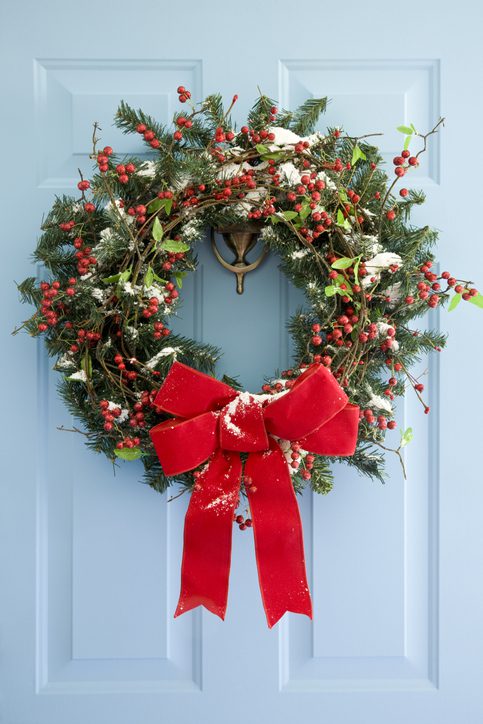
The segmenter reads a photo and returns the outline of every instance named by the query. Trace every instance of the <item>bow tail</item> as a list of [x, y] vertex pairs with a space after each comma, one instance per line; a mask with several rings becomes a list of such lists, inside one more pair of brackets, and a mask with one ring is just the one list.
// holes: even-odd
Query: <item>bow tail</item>
[[262, 598], [268, 624], [271, 629], [287, 611], [306, 615], [312, 619], [312, 604], [306, 576], [301, 520], [298, 505], [285, 458], [280, 448], [274, 440], [270, 438], [270, 451], [251, 453], [245, 465], [245, 476], [252, 478], [252, 484], [246, 486], [252, 516], [259, 581]]
[[227, 605], [232, 540], [233, 516], [238, 500], [241, 471], [241, 461], [238, 454], [217, 451], [210, 460], [207, 466], [198, 478], [196, 488], [193, 492], [185, 518], [184, 541], [181, 580], [181, 590], [175, 617], [198, 606], [202, 605], [213, 613], [224, 619]]

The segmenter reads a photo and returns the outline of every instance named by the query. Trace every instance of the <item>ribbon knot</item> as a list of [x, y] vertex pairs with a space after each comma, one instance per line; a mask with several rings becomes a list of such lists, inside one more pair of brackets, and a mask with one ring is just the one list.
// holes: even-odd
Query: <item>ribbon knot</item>
[[248, 453], [243, 474], [253, 482], [245, 488], [251, 511], [260, 588], [269, 627], [273, 626], [287, 610], [312, 617], [312, 606], [305, 568], [301, 520], [287, 462], [278, 440], [297, 441], [303, 450], [323, 455], [342, 456], [353, 454], [357, 440], [359, 408], [348, 403], [347, 397], [331, 373], [322, 365], [311, 365], [294, 383], [290, 390], [273, 396], [259, 395], [236, 391], [228, 385], [175, 361], [155, 399], [155, 404], [162, 410], [175, 416], [151, 429], [150, 434], [165, 475], [174, 476], [192, 470], [208, 461], [198, 477], [185, 518], [184, 541], [180, 596], [175, 617], [201, 604], [224, 620], [227, 603], [233, 518], [238, 502], [242, 473], [241, 453]]

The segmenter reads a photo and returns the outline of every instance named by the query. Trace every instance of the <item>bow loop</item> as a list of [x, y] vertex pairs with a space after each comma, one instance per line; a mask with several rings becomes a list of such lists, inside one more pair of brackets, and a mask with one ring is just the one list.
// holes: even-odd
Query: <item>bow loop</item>
[[346, 406], [348, 398], [329, 370], [321, 365], [312, 365], [298, 378], [289, 393], [282, 395], [266, 406], [264, 413], [264, 418], [269, 432], [280, 438], [290, 440], [298, 440], [308, 435], [319, 428], [332, 418]]
[[357, 440], [359, 408], [348, 403], [347, 397], [329, 370], [319, 365], [311, 365], [285, 393], [268, 400], [246, 392], [239, 393], [224, 383], [175, 361], [154, 401], [159, 409], [177, 416], [152, 428], [150, 434], [165, 475], [174, 476], [196, 468], [208, 459], [208, 463], [199, 475], [189, 505], [185, 522], [181, 591], [176, 616], [201, 604], [224, 619], [226, 608], [231, 549], [231, 531], [234, 512], [237, 506], [243, 464], [238, 453], [248, 453], [244, 474], [252, 483], [246, 485], [253, 523], [259, 579], [268, 624], [271, 628], [287, 610], [312, 616], [312, 607], [305, 569], [301, 521], [288, 466], [281, 449], [274, 437], [299, 442], [303, 449], [325, 455], [351, 455], [354, 451]]
[[218, 380], [176, 361], [171, 367], [154, 401], [156, 406], [177, 417], [191, 418], [204, 412], [218, 410], [237, 396], [236, 391], [228, 385]]

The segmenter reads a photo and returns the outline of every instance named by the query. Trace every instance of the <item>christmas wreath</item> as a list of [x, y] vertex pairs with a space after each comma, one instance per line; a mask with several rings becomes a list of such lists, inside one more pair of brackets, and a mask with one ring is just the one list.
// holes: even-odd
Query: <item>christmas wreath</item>
[[[42, 282], [32, 276], [18, 285], [23, 300], [36, 305], [36, 312], [22, 326], [33, 336], [43, 336], [49, 354], [56, 358], [55, 368], [63, 373], [59, 391], [72, 414], [81, 421], [88, 445], [113, 461], [141, 459], [148, 484], [162, 492], [173, 480], [199, 493], [204, 460], [214, 451], [209, 444], [204, 458], [185, 451], [186, 463], [172, 462], [173, 440], [163, 445], [149, 432], [158, 427], [182, 435], [176, 421], [202, 412], [208, 428], [224, 404], [224, 435], [232, 437], [243, 414], [250, 418], [251, 432], [259, 425], [260, 409], [280, 410], [271, 417], [308, 415], [321, 394], [343, 402], [336, 408], [350, 411], [353, 441], [346, 450], [339, 445], [305, 445], [307, 430], [284, 440], [284, 426], [276, 421], [267, 429], [284, 455], [295, 491], [309, 483], [315, 492], [327, 493], [332, 485], [331, 462], [339, 459], [372, 478], [383, 479], [384, 453], [391, 446], [401, 459], [401, 448], [410, 440], [411, 430], [395, 433], [394, 401], [411, 389], [427, 414], [423, 383], [411, 374], [411, 365], [421, 356], [444, 347], [444, 334], [410, 327], [412, 321], [447, 301], [453, 309], [462, 299], [483, 307], [483, 298], [469, 281], [461, 281], [447, 271], [437, 273], [431, 250], [438, 236], [433, 228], [410, 225], [411, 208], [424, 202], [423, 192], [396, 186], [420, 161], [431, 135], [439, 130], [442, 119], [426, 134], [411, 125], [398, 128], [404, 136], [403, 149], [394, 159], [393, 178], [383, 170], [381, 153], [370, 143], [372, 134], [350, 137], [340, 128], [330, 128], [324, 133], [314, 130], [328, 100], [311, 98], [295, 111], [278, 110], [273, 100], [261, 94], [239, 131], [229, 117], [237, 96], [225, 111], [220, 94], [193, 105], [188, 90], [178, 87], [179, 100], [190, 110], [175, 113], [172, 129], [121, 102], [114, 123], [126, 133], [138, 133], [152, 154], [152, 160], [118, 156], [110, 146], [99, 148], [98, 127], [94, 125], [92, 157], [98, 167], [90, 180], [79, 178], [79, 196], [57, 198], [45, 221], [33, 259], [45, 268]], [[295, 348], [292, 366], [267, 379], [258, 397], [240, 393], [235, 378], [213, 379], [219, 351], [212, 346], [174, 334], [169, 324], [180, 303], [183, 277], [196, 269], [196, 246], [209, 226], [216, 229], [257, 223], [263, 243], [278, 255], [284, 274], [306, 294], [306, 307], [288, 321]], [[246, 468], [241, 493], [248, 496], [253, 516], [255, 485]], [[257, 404], [237, 412], [236, 406], [244, 397]], [[252, 524], [240, 514], [234, 518], [242, 529]], [[204, 440], [216, 434], [209, 428], [197, 431]], [[248, 448], [237, 445], [245, 468]], [[392, 446], [384, 442], [387, 432], [398, 440]], [[235, 510], [240, 483], [230, 504]]]

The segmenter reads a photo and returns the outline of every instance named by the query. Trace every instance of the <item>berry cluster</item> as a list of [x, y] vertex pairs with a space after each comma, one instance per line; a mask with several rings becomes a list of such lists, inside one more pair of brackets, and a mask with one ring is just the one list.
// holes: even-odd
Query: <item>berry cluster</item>
[[109, 146], [105, 146], [103, 151], [98, 153], [96, 159], [97, 164], [98, 168], [101, 173], [106, 173], [109, 169], [109, 157], [113, 154], [113, 149]]
[[176, 141], [181, 141], [183, 137], [182, 129], [188, 130], [194, 125], [191, 119], [184, 116], [179, 116], [176, 121], [176, 125], [178, 126], [177, 130], [173, 134], [173, 139]]
[[126, 448], [131, 449], [138, 446], [142, 440], [138, 437], [133, 437], [125, 436], [121, 441], [117, 442], [116, 447], [118, 449], [122, 449]]
[[128, 370], [126, 365], [134, 366], [138, 361], [134, 358], [126, 359], [119, 353], [114, 356], [114, 361], [120, 373], [121, 381], [127, 380], [126, 381], [134, 382], [138, 376], [138, 372], [132, 369]]
[[90, 330], [85, 330], [84, 328], [80, 328], [77, 332], [77, 336], [76, 343], [73, 343], [70, 347], [70, 351], [74, 353], [79, 351], [80, 346], [85, 345], [89, 348], [95, 347], [101, 338], [101, 334], [98, 332]]
[[86, 246], [82, 237], [76, 237], [73, 242], [73, 246], [77, 249], [75, 256], [77, 260], [77, 269], [80, 275], [82, 276], [88, 273], [91, 267], [97, 265], [97, 258], [92, 255], [92, 247]]
[[179, 102], [182, 103], [186, 103], [188, 99], [192, 98], [191, 97], [191, 93], [184, 86], [180, 85], [179, 87], [178, 85], [177, 91], [179, 98]]
[[244, 518], [244, 516], [240, 514], [234, 514], [233, 519], [234, 523], [238, 525], [239, 529], [242, 530], [242, 531], [252, 527], [252, 519], [247, 517], [248, 518]]
[[153, 338], [158, 340], [165, 336], [169, 336], [171, 332], [170, 328], [165, 327], [164, 323], [160, 321], [155, 321], [153, 327], [154, 331], [153, 332]]
[[144, 123], [139, 123], [136, 127], [136, 131], [143, 136], [144, 139], [151, 147], [156, 149], [160, 147], [161, 144], [159, 139], [156, 136], [155, 132], [147, 127]]
[[[37, 328], [39, 332], [45, 332], [49, 327], [53, 327], [59, 322], [59, 314], [64, 313], [66, 308], [64, 303], [58, 299], [61, 292], [61, 286], [60, 281], [56, 280], [51, 283], [45, 282], [40, 282], [40, 289], [42, 292], [42, 296], [39, 310], [39, 314], [46, 320], [37, 323]], [[65, 291], [66, 296], [70, 297], [74, 296], [75, 292], [74, 286], [76, 282], [76, 278], [70, 278], [68, 286]]]
[[109, 432], [113, 430], [115, 421], [122, 413], [121, 407], [110, 405], [109, 400], [102, 399], [99, 403], [99, 408], [104, 421], [103, 427], [106, 432]]
[[130, 176], [135, 173], [136, 169], [135, 165], [131, 162], [125, 164], [116, 164], [115, 171], [117, 175], [119, 183], [125, 186], [129, 181]]

